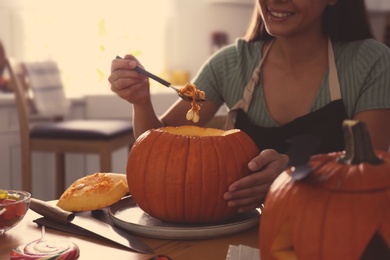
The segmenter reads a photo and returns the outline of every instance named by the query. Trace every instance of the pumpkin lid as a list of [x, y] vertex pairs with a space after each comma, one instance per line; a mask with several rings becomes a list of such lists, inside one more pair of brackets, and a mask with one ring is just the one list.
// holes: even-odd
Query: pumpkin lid
[[343, 125], [345, 144], [345, 151], [312, 156], [309, 163], [313, 170], [305, 180], [307, 182], [315, 183], [320, 186], [333, 191], [344, 192], [376, 191], [390, 188], [390, 153], [380, 151], [376, 151], [372, 148], [371, 141], [367, 126], [364, 122], [353, 120], [344, 120]]
[[321, 167], [313, 171], [305, 181], [326, 189], [339, 192], [360, 192], [364, 191], [369, 192], [374, 191], [378, 191], [386, 189], [390, 189], [390, 154], [385, 152], [376, 151], [377, 156], [385, 162], [381, 164], [371, 164], [366, 162], [357, 164], [343, 164], [338, 161], [346, 152], [341, 152], [329, 154], [314, 155], [310, 160], [310, 164], [314, 169], [318, 166], [322, 164], [324, 160], [328, 161]]

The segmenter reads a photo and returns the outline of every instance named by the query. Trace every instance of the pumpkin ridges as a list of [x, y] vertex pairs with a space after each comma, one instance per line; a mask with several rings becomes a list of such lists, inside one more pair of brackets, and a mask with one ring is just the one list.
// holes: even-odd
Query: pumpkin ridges
[[[223, 187], [227, 186], [226, 181], [224, 178], [219, 178], [218, 183], [221, 185], [217, 185], [217, 192], [216, 196], [221, 199], [221, 203], [217, 203], [215, 213], [224, 211], [223, 210], [223, 208], [227, 207], [227, 203], [223, 198], [223, 194], [228, 190], [222, 190], [222, 186]], [[222, 139], [218, 138], [212, 140], [215, 148], [214, 151], [216, 155], [218, 164], [217, 166], [218, 170], [218, 172], [224, 172], [223, 164], [227, 165], [226, 164], [221, 156], [219, 152], [219, 150], [224, 150], [222, 144], [217, 141]], [[215, 216], [214, 214], [213, 218], [217, 218], [216, 214]], [[220, 149], [216, 149], [217, 146]]]
[[[134, 199], [145, 212], [156, 218], [167, 221], [180, 222], [213, 222], [220, 221], [237, 213], [236, 209], [227, 207], [227, 203], [223, 198], [223, 194], [227, 188], [227, 184], [237, 180], [238, 175], [247, 174], [243, 169], [247, 169], [246, 163], [252, 158], [244, 158], [246, 152], [242, 151], [237, 157], [237, 149], [242, 149], [242, 146], [238, 145], [237, 141], [233, 141], [234, 153], [229, 150], [220, 151], [221, 147], [217, 145], [219, 139], [224, 143], [229, 143], [231, 139], [234, 139], [234, 135], [241, 135], [240, 130], [232, 132], [218, 132], [211, 129], [192, 128], [188, 127], [169, 128], [170, 132], [166, 131], [162, 128], [150, 130], [145, 136], [135, 143], [129, 156], [128, 165], [128, 175], [136, 175], [127, 179], [134, 181], [133, 185], [135, 191], [133, 195]], [[227, 162], [232, 166], [222, 171], [221, 165]], [[238, 163], [246, 167], [234, 167], [241, 159], [246, 161]], [[151, 143], [149, 139], [157, 139]], [[204, 137], [200, 132], [208, 135]], [[179, 140], [185, 140], [182, 144]], [[130, 162], [134, 164], [130, 168]], [[220, 196], [214, 193], [219, 192]], [[241, 170], [240, 174], [236, 170]]]
[[[144, 183], [143, 187], [144, 191], [143, 196], [143, 203], [141, 208], [146, 208], [150, 211], [150, 215], [156, 215], [157, 210], [159, 212], [164, 210], [163, 206], [159, 201], [164, 192], [160, 185], [154, 185], [163, 181], [162, 176], [158, 171], [164, 169], [166, 164], [166, 160], [157, 160], [158, 157], [167, 154], [168, 150], [166, 146], [162, 147], [160, 145], [164, 132], [154, 132], [156, 137], [156, 141], [153, 145], [153, 149], [150, 150], [149, 155], [150, 158], [157, 158], [146, 165], [144, 173]], [[152, 186], [154, 188], [148, 188]], [[160, 198], [157, 200], [154, 198]], [[155, 148], [158, 147], [158, 149]], [[146, 160], [146, 158], [143, 159]]]
[[[297, 253], [298, 259], [321, 259], [320, 254], [321, 256], [322, 245], [311, 243], [303, 247], [298, 246], [303, 238], [308, 241], [315, 241], [322, 240], [324, 233], [323, 226], [326, 217], [323, 204], [329, 204], [329, 194], [323, 192], [319, 193], [311, 194], [315, 188], [302, 183], [290, 188], [288, 193], [293, 197], [292, 204], [296, 207], [292, 210], [298, 213], [291, 216], [293, 225], [292, 229], [293, 231], [293, 240], [295, 247], [295, 252]], [[296, 201], [302, 201], [302, 204], [297, 204]], [[313, 223], [312, 219], [316, 219], [315, 223]]]
[[[379, 231], [382, 236], [388, 247], [389, 249], [390, 247], [390, 226], [389, 222], [390, 216], [390, 208], [388, 207], [386, 208], [386, 212], [383, 216], [383, 219], [382, 224], [380, 227]], [[390, 205], [390, 189], [388, 189], [384, 194], [385, 198], [384, 199], [385, 202], [383, 203], [386, 205]]]
[[[138, 146], [141, 142], [144, 143], [144, 147], [150, 151], [152, 150], [155, 142], [158, 137], [150, 135], [150, 137], [146, 139], [145, 137], [149, 134], [145, 133], [139, 137], [135, 142], [130, 152], [128, 157], [127, 168], [127, 172], [136, 171], [140, 171], [144, 172], [147, 165], [142, 157], [142, 155], [135, 152]], [[148, 192], [143, 187], [143, 185], [136, 185], [140, 182], [137, 178], [141, 177], [141, 183], [145, 183], [144, 175], [134, 174], [127, 174], [127, 179], [130, 193], [131, 193], [135, 200], [139, 201], [142, 204], [145, 194], [143, 193]]]
[[189, 140], [187, 155], [187, 160], [186, 164], [189, 166], [186, 169], [185, 179], [182, 185], [183, 189], [184, 203], [182, 206], [183, 210], [183, 220], [186, 222], [194, 222], [198, 221], [199, 215], [203, 213], [208, 213], [205, 211], [199, 212], [199, 207], [203, 208], [202, 196], [200, 200], [194, 198], [199, 198], [197, 194], [204, 194], [206, 188], [203, 178], [205, 177], [200, 173], [202, 173], [203, 161], [196, 158], [203, 156], [202, 145], [196, 145], [197, 142], [202, 142], [202, 138], [196, 137], [190, 137]]
[[[177, 174], [179, 173], [188, 171], [187, 167], [187, 163], [186, 148], [190, 140], [182, 136], [169, 135], [170, 150], [170, 154], [165, 155], [170, 159], [164, 160], [167, 162], [166, 175], [162, 174], [161, 184], [163, 182], [165, 186], [166, 198], [167, 200], [161, 197], [155, 198], [158, 203], [165, 206], [165, 211], [162, 211], [155, 215], [159, 218], [166, 218], [167, 221], [175, 221], [175, 216], [184, 216], [184, 208], [186, 204], [184, 195], [186, 178], [188, 174]], [[164, 146], [164, 143], [168, 141], [165, 139], [161, 142], [160, 146]], [[177, 192], [183, 194], [182, 196], [178, 196]], [[173, 203], [168, 203], [165, 201], [170, 201]]]
[[[254, 142], [250, 139], [250, 137], [245, 134], [246, 133], [241, 132], [241, 136], [235, 135], [234, 137], [237, 144], [238, 145], [240, 146], [240, 150], [244, 151], [245, 153], [246, 158], [250, 158], [248, 161], [248, 162], [253, 159], [253, 158], [259, 154], [259, 151], [257, 147]], [[247, 170], [249, 174], [249, 170], [247, 169]], [[246, 169], [247, 167], [247, 165], [246, 164]]]
[[[232, 151], [234, 154], [234, 158], [238, 158], [236, 159], [243, 162], [246, 161], [246, 163], [239, 164], [235, 164], [236, 166], [236, 171], [239, 172], [246, 172], [246, 175], [250, 174], [250, 172], [248, 166], [249, 161], [259, 154], [259, 152], [257, 148], [252, 141], [248, 141], [249, 137], [242, 132], [241, 131], [241, 136], [236, 135], [235, 134], [231, 140]], [[242, 177], [244, 176], [239, 176]]]
[[[323, 241], [324, 251], [322, 255], [330, 259], [359, 259], [362, 255], [370, 240], [379, 229], [379, 226], [386, 221], [383, 217], [385, 209], [382, 207], [384, 202], [383, 197], [383, 193], [379, 192], [370, 192], [368, 193], [339, 195], [332, 193], [332, 203], [328, 208], [336, 209], [337, 208], [344, 209], [348, 206], [348, 210], [343, 210], [341, 216], [339, 212], [332, 211], [333, 215], [326, 217], [334, 222], [326, 222], [323, 228], [327, 227], [326, 231], [329, 231]], [[335, 237], [340, 239], [339, 241], [335, 241]], [[338, 230], [337, 234], [334, 234], [335, 230]], [[332, 213], [329, 209], [327, 213]], [[351, 222], [352, 219], [354, 223]]]
[[[293, 198], [287, 194], [288, 188], [291, 184], [288, 180], [291, 180], [291, 177], [285, 173], [282, 173], [276, 181], [271, 185], [270, 189], [277, 193], [280, 197], [285, 199], [287, 202], [285, 207], [281, 202], [283, 200], [274, 200], [273, 197], [267, 196], [264, 205], [267, 210], [263, 211], [261, 216], [259, 228], [261, 236], [267, 239], [260, 239], [260, 248], [265, 248], [268, 250], [260, 250], [262, 260], [263, 259], [275, 259], [275, 257], [272, 253], [271, 249], [273, 246], [272, 244], [276, 237], [274, 230], [279, 230], [280, 226], [280, 222], [282, 222], [286, 219], [288, 210], [291, 204], [289, 201]], [[277, 217], [279, 218], [275, 219], [273, 214], [269, 214], [268, 212], [274, 212]], [[264, 221], [268, 224], [263, 225]]]
[[[356, 233], [355, 235], [346, 234], [345, 232], [340, 232], [335, 236], [334, 230], [347, 230], [354, 232], [358, 232], [353, 228], [356, 224], [358, 218], [352, 210], [348, 212], [343, 211], [343, 215], [341, 215], [337, 212], [329, 210], [327, 209], [325, 219], [327, 220], [322, 225], [322, 231], [324, 235], [322, 239], [320, 255], [325, 258], [334, 257], [331, 259], [358, 259], [358, 257], [351, 257], [356, 253], [352, 251], [350, 245], [351, 243], [355, 244], [355, 242], [345, 237], [346, 236], [350, 238], [356, 237]], [[343, 207], [346, 201], [349, 202], [350, 198], [342, 195], [340, 196], [326, 192], [331, 198], [328, 203], [323, 209], [330, 208], [336, 208]], [[330, 248], [338, 248], [337, 252], [328, 252]]]
[[[228, 185], [230, 185], [237, 180], [249, 175], [251, 173], [248, 167], [248, 163], [256, 156], [259, 154], [258, 148], [250, 138], [250, 137], [243, 132], [239, 132], [237, 135], [233, 135], [229, 142], [233, 156], [232, 160], [236, 160], [242, 163], [234, 163], [235, 167], [230, 169], [228, 176], [232, 176], [228, 180]], [[237, 208], [232, 208], [235, 210]]]
[[[209, 204], [209, 208], [204, 210], [210, 215], [212, 220], [221, 219], [225, 217], [221, 214], [222, 212], [220, 206], [226, 202], [223, 199], [223, 194], [218, 190], [216, 188], [220, 187], [220, 182], [219, 165], [211, 162], [218, 162], [218, 155], [215, 151], [218, 150], [215, 145], [212, 137], [207, 142], [209, 145], [208, 149], [205, 145], [201, 145], [205, 152], [202, 161], [206, 167], [206, 171], [208, 171], [207, 181], [202, 182], [207, 184], [207, 194], [209, 194], [210, 199], [216, 203]], [[210, 149], [214, 151], [206, 155], [206, 151]], [[205, 139], [202, 141], [206, 142]], [[202, 209], [205, 207], [203, 205]], [[216, 138], [219, 139], [220, 137]]]
[[228, 206], [226, 201], [223, 198], [224, 193], [228, 191], [228, 189], [222, 191], [222, 187], [228, 187], [232, 182], [230, 178], [238, 179], [242, 176], [233, 176], [236, 175], [240, 175], [234, 170], [235, 166], [235, 159], [233, 154], [230, 155], [230, 158], [226, 158], [222, 159], [220, 152], [232, 151], [234, 149], [230, 142], [226, 142], [223, 138], [217, 138], [213, 140], [215, 147], [219, 147], [215, 151], [218, 158], [218, 163], [219, 161], [218, 167], [220, 172], [226, 172], [226, 178], [220, 179], [219, 182], [222, 185], [218, 185], [218, 190], [217, 194], [216, 194], [221, 202], [216, 205], [216, 213], [221, 211], [230, 212], [226, 217], [231, 217], [228, 215], [233, 215], [236, 209]]
[[[159, 202], [165, 206], [165, 210], [164, 211], [168, 219], [174, 219], [174, 216], [177, 216], [178, 214], [183, 215], [183, 211], [178, 210], [183, 208], [184, 201], [182, 196], [177, 196], [172, 190], [172, 186], [178, 187], [184, 182], [182, 178], [186, 175], [181, 175], [176, 173], [186, 170], [186, 162], [182, 158], [185, 156], [181, 153], [177, 153], [177, 151], [182, 151], [183, 147], [185, 147], [188, 142], [187, 139], [180, 136], [175, 136], [171, 146], [168, 154], [166, 156], [171, 160], [166, 160], [167, 162], [165, 170], [167, 174], [162, 182], [164, 185], [165, 194], [165, 198], [160, 197], [158, 198]], [[167, 203], [163, 201], [171, 201], [172, 203], [169, 207]]]
[[[279, 183], [277, 188], [273, 187], [273, 191], [280, 200], [274, 200], [275, 197], [266, 200], [266, 209], [262, 217], [262, 222], [267, 220], [267, 225], [264, 226], [260, 225], [260, 232], [261, 236], [260, 243], [262, 258], [266, 259], [270, 259], [268, 249], [272, 248], [271, 243], [276, 237], [277, 227], [282, 225], [289, 217], [293, 217], [291, 223], [294, 223], [293, 230], [294, 235], [293, 240], [294, 244], [298, 245], [299, 241], [314, 241], [300, 246], [295, 249], [299, 259], [349, 259], [359, 259], [362, 253], [355, 249], [357, 248], [364, 249], [375, 232], [381, 231], [382, 236], [385, 237], [385, 230], [390, 233], [390, 225], [388, 219], [390, 220], [389, 209], [381, 206], [389, 203], [390, 192], [387, 192], [386, 198], [381, 191], [358, 194], [345, 193], [342, 197], [350, 202], [341, 201], [339, 194], [326, 190], [313, 193], [314, 187], [301, 183], [296, 183], [293, 187], [291, 181], [287, 178], [281, 183]], [[348, 213], [348, 216], [340, 215], [340, 211], [327, 211], [326, 215], [323, 211], [332, 208], [340, 208], [342, 211], [345, 205], [353, 205], [357, 210]], [[339, 223], [323, 222], [319, 219], [327, 219], [346, 220]], [[353, 235], [348, 232], [342, 232], [342, 230], [355, 230], [357, 234]], [[345, 225], [350, 223], [354, 218], [355, 224], [351, 223], [349, 228]], [[318, 238], [321, 233], [325, 234], [322, 239]], [[341, 232], [337, 234], [333, 233], [336, 230]], [[333, 250], [340, 247], [344, 250]], [[377, 223], [382, 223], [380, 229]], [[311, 210], [311, 214], [304, 210]], [[296, 207], [292, 208], [288, 205], [293, 205]], [[280, 182], [280, 177], [276, 180]], [[348, 239], [352, 237], [356, 240]], [[326, 206], [322, 206], [325, 204], [330, 203]], [[275, 233], [267, 232], [269, 230]], [[337, 238], [343, 238], [338, 241]], [[333, 212], [336, 216], [332, 216]], [[345, 234], [345, 238], [341, 237]]]
[[[366, 162], [366, 156], [372, 159], [373, 155], [362, 151], [357, 151], [357, 156], [352, 160], [345, 160], [346, 164], [337, 161], [343, 152], [312, 156], [309, 162], [313, 169], [323, 161], [327, 160], [323, 166], [311, 172], [309, 176], [301, 181], [291, 182], [291, 179], [284, 177], [291, 172], [286, 171], [279, 176], [271, 187], [267, 197], [266, 204], [262, 218], [260, 231], [260, 247], [261, 257], [265, 259], [275, 259], [271, 256], [272, 243], [280, 232], [278, 228], [288, 221], [293, 222], [292, 237], [298, 259], [360, 259], [365, 256], [369, 259], [374, 259], [372, 254], [379, 254], [386, 250], [381, 240], [381, 236], [390, 249], [390, 154], [385, 152], [376, 152], [377, 156], [384, 160], [382, 164], [372, 164], [370, 159]], [[282, 247], [286, 244], [282, 243], [276, 246]], [[274, 206], [267, 206], [270, 201]]]

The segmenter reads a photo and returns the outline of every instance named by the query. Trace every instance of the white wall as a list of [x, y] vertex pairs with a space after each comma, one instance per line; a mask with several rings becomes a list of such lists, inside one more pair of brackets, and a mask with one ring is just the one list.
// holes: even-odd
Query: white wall
[[[154, 42], [156, 48], [166, 47], [165, 60], [167, 70], [186, 70], [190, 73], [190, 77], [193, 77], [203, 63], [211, 54], [211, 33], [215, 31], [225, 31], [229, 37], [229, 42], [234, 42], [235, 39], [243, 35], [250, 21], [252, 15], [253, 3], [257, 0], [165, 0], [169, 3], [168, 14], [169, 20], [166, 26], [166, 42]], [[366, 0], [367, 5], [372, 12], [370, 16], [373, 23], [374, 34], [382, 41], [383, 33], [385, 16], [390, 12], [390, 0]], [[9, 53], [18, 57], [23, 48], [23, 44], [19, 41], [13, 42], [9, 37], [18, 33], [10, 31], [10, 26], [0, 26], [0, 39], [2, 39]], [[11, 12], [5, 8], [0, 9], [0, 25], [12, 24]], [[33, 2], [24, 0], [0, 0], [0, 6], [4, 7], [25, 4], [33, 5]], [[150, 23], [158, 25], [159, 21], [154, 20], [152, 16]], [[152, 33], [145, 26], [145, 33]], [[150, 68], [152, 64], [146, 64]], [[142, 24], [136, 26], [142, 26]]]
[[[214, 31], [224, 31], [228, 33], [229, 37], [229, 42], [234, 42], [235, 39], [243, 35], [250, 21], [252, 14], [254, 0], [172, 0], [172, 9], [171, 20], [167, 27], [167, 34], [169, 35], [165, 44], [167, 47], [167, 68], [171, 70], [180, 69], [188, 70], [192, 78], [203, 63], [211, 54], [211, 33]], [[383, 40], [384, 34], [384, 26], [385, 19], [390, 12], [390, 0], [366, 0], [367, 7], [370, 11], [370, 17], [372, 24], [374, 36], [379, 40]]]
[[223, 31], [229, 34], [229, 42], [234, 42], [235, 39], [243, 35], [250, 21], [252, 14], [252, 5], [247, 3], [251, 1], [240, 0], [238, 4], [231, 3], [223, 4], [210, 0], [172, 0], [172, 9], [171, 20], [167, 28], [168, 35], [166, 44], [167, 48], [167, 67], [172, 70], [179, 69], [188, 70], [192, 78], [196, 73], [200, 67], [211, 54], [211, 33], [214, 31]]

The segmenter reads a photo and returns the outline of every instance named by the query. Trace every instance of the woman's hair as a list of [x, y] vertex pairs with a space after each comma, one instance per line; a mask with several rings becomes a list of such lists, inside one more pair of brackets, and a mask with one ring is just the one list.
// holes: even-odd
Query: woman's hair
[[[324, 11], [323, 24], [323, 31], [334, 41], [343, 41], [341, 42], [373, 38], [365, 4], [365, 0], [338, 0], [336, 4], [332, 6], [328, 5]], [[269, 40], [273, 38], [267, 31], [260, 15], [257, 4], [256, 3], [252, 19], [244, 38], [248, 41]]]

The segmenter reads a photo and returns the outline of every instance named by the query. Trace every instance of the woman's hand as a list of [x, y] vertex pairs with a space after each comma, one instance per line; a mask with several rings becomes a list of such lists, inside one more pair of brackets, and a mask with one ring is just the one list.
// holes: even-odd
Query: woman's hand
[[107, 80], [111, 83], [111, 90], [117, 94], [117, 95], [133, 104], [142, 104], [150, 100], [149, 81], [147, 76], [141, 74], [134, 70], [137, 65], [140, 65], [139, 61], [132, 55], [127, 55], [122, 59], [116, 59], [112, 61], [111, 66], [111, 73]]
[[274, 150], [268, 149], [263, 151], [248, 164], [248, 167], [253, 173], [231, 184], [228, 191], [224, 195], [224, 199], [228, 201], [228, 206], [233, 207], [237, 207], [239, 212], [245, 212], [257, 208], [264, 201], [269, 188], [278, 175], [286, 168], [288, 161], [288, 156], [277, 152]]

